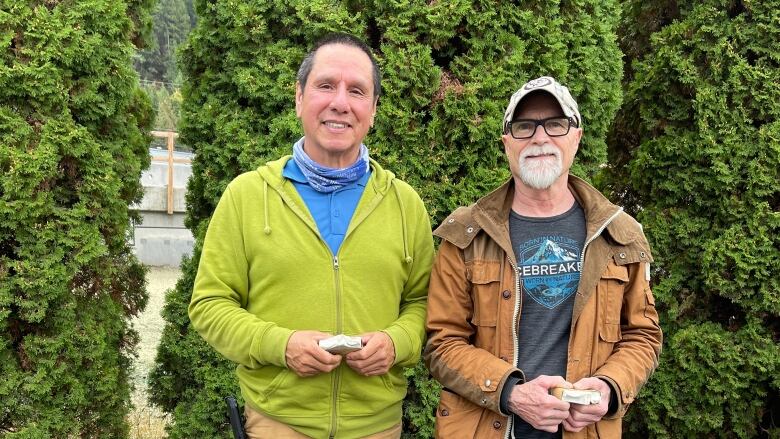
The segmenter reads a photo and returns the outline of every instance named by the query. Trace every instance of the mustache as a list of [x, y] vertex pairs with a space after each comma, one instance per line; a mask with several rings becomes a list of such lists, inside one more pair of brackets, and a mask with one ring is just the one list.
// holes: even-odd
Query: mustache
[[555, 147], [547, 143], [541, 145], [535, 146], [530, 146], [523, 150], [519, 158], [521, 160], [527, 159], [527, 158], [532, 156], [547, 155], [553, 155], [556, 159], [560, 159], [560, 151]]

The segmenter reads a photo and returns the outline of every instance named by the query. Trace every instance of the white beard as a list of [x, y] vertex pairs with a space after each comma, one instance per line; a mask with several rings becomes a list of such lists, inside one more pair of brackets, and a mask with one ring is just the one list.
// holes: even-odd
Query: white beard
[[[523, 183], [532, 188], [542, 190], [550, 188], [561, 175], [563, 166], [561, 156], [559, 149], [547, 143], [542, 145], [529, 147], [523, 151], [518, 160], [520, 178]], [[549, 154], [555, 157], [537, 158], [530, 159], [528, 157]]]

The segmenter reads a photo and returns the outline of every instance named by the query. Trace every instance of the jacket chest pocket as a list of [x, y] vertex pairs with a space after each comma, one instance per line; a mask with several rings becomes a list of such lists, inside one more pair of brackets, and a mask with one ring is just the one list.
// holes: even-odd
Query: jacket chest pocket
[[498, 311], [499, 297], [501, 293], [500, 276], [500, 263], [497, 261], [474, 261], [469, 269], [470, 279], [472, 286], [471, 292], [473, 307], [473, 315], [471, 321], [475, 326], [496, 326]]
[[619, 342], [622, 338], [620, 324], [622, 303], [625, 286], [629, 279], [627, 267], [610, 261], [605, 270], [602, 274], [597, 287], [598, 313], [596, 324], [598, 328], [598, 341], [595, 346], [595, 352], [593, 352], [593, 362], [591, 366], [591, 373], [598, 369], [612, 355], [615, 343]]
[[619, 265], [610, 261], [600, 279], [598, 284], [599, 318], [601, 328], [600, 333], [602, 340], [609, 342], [615, 342], [620, 340], [620, 332], [621, 312], [624, 292], [627, 283], [629, 279], [627, 266]]

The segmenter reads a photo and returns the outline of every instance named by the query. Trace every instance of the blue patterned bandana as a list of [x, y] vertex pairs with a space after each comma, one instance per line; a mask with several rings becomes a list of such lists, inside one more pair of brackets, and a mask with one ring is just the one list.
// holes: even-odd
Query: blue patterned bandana
[[345, 168], [339, 169], [326, 167], [319, 164], [310, 158], [303, 148], [304, 140], [304, 136], [293, 145], [293, 159], [307, 179], [308, 182], [316, 191], [324, 193], [330, 193], [352, 183], [360, 179], [369, 170], [369, 154], [367, 148], [364, 144], [360, 144], [360, 149], [359, 156], [355, 163]]

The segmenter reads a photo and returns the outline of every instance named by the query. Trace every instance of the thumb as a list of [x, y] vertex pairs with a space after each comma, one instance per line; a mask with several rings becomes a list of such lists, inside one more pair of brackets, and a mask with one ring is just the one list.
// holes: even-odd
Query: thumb
[[361, 338], [362, 343], [364, 347], [371, 341], [376, 333], [366, 333], [368, 334], [364, 334]]
[[572, 384], [567, 381], [561, 376], [540, 376], [540, 378], [544, 378], [540, 382], [540, 384], [548, 389], [555, 387], [572, 388]]

